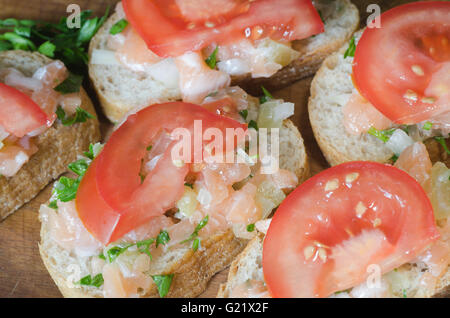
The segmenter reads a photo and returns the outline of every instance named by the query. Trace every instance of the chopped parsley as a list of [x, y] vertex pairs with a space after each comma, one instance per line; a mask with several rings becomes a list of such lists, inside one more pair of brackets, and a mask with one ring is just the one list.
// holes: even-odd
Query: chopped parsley
[[376, 128], [372, 127], [368, 130], [368, 134], [372, 135], [379, 139], [385, 143], [388, 141], [394, 132], [396, 128], [384, 130], [377, 130]]
[[257, 121], [251, 120], [248, 124], [248, 128], [252, 128], [256, 130], [258, 130], [258, 126], [256, 122]]
[[82, 84], [83, 78], [83, 76], [74, 74], [73, 73], [69, 73], [69, 75], [64, 81], [54, 88], [54, 90], [63, 94], [66, 94], [75, 93], [79, 92]]
[[126, 19], [122, 19], [118, 21], [111, 27], [110, 32], [110, 34], [115, 35], [122, 32], [128, 25], [129, 24], [127, 20]]
[[425, 130], [429, 130], [431, 129], [433, 124], [431, 122], [427, 122], [423, 125], [423, 129]]
[[78, 283], [79, 284], [85, 286], [91, 286], [99, 288], [100, 287], [103, 285], [104, 281], [102, 274], [100, 273], [93, 277], [90, 276], [92, 275], [88, 275], [82, 278], [81, 279]]
[[55, 54], [56, 46], [52, 43], [49, 41], [47, 41], [45, 42], [39, 46], [38, 51], [38, 52], [51, 58], [54, 58]]
[[56, 200], [52, 201], [51, 201], [48, 206], [53, 209], [58, 209], [57, 202]]
[[206, 226], [209, 220], [209, 215], [206, 216], [206, 217], [201, 220], [194, 230], [194, 232], [185, 240], [180, 243], [182, 244], [187, 243], [193, 241], [193, 246], [192, 246], [195, 252], [200, 244], [200, 242], [198, 236], [201, 229]]
[[434, 139], [443, 147], [446, 152], [446, 153], [450, 155], [450, 151], [446, 144], [445, 138], [441, 136], [434, 137]]
[[152, 260], [152, 256], [150, 252], [150, 248], [152, 244], [156, 243], [156, 248], [159, 245], [165, 245], [170, 241], [170, 237], [167, 231], [161, 230], [156, 238], [151, 238], [146, 240], [140, 241], [134, 244], [131, 243], [123, 244], [111, 247], [106, 253], [106, 256], [102, 254], [99, 257], [106, 260], [107, 259], [110, 263], [116, 260], [119, 255], [120, 255], [133, 246], [136, 246], [139, 252], [147, 254]]
[[104, 145], [100, 143], [95, 143], [97, 144], [90, 144], [88, 152], [84, 152], [84, 156], [92, 160], [98, 155], [103, 148]]
[[184, 186], [190, 187], [192, 190], [194, 188], [193, 184], [189, 183], [185, 183]]
[[80, 13], [80, 27], [69, 28], [67, 24], [67, 17], [62, 18], [58, 23], [52, 23], [40, 21], [26, 20], [20, 20], [11, 18], [0, 20], [0, 39], [0, 51], [7, 50], [17, 49], [29, 51], [37, 51], [49, 57], [61, 60], [70, 69], [78, 73], [84, 72], [88, 59], [87, 50], [88, 44], [91, 39], [106, 20], [109, 14], [109, 8], [102, 18], [97, 17], [91, 18], [92, 13], [91, 9]]
[[399, 156], [394, 154], [390, 159], [394, 164], [397, 160], [398, 160]]
[[[67, 202], [71, 201], [75, 199], [78, 188], [79, 185], [90, 164], [87, 159], [80, 159], [68, 165], [69, 169], [79, 176], [75, 179], [63, 176], [54, 184], [51, 202], [49, 206], [52, 208], [57, 208], [57, 200], [63, 202]], [[94, 145], [90, 144], [90, 151], [84, 154], [90, 159], [93, 160], [98, 154], [102, 148], [102, 144], [98, 143]], [[98, 151], [94, 151], [95, 148]]]
[[239, 113], [241, 117], [245, 120], [247, 119], [248, 115], [248, 110], [246, 109], [239, 112]]
[[147, 151], [151, 151], [152, 147], [152, 145], [149, 145], [146, 149]]
[[407, 298], [407, 294], [406, 289], [402, 289], [402, 292], [403, 298]]
[[255, 229], [255, 224], [248, 224], [246, 228], [248, 232], [253, 232]]
[[274, 98], [273, 97], [271, 94], [265, 87], [261, 86], [261, 88], [263, 92], [264, 95], [260, 97], [259, 102], [260, 100], [260, 104], [262, 104]]
[[168, 232], [162, 229], [156, 238], [156, 249], [161, 243], [161, 245], [165, 245], [166, 244], [170, 241], [170, 237]]
[[200, 240], [199, 238], [195, 238], [193, 242], [192, 247], [193, 251], [196, 252], [200, 246]]
[[353, 36], [352, 39], [350, 41], [348, 49], [345, 51], [344, 55], [344, 59], [350, 56], [350, 57], [354, 57], [355, 52], [356, 48], [355, 39]]
[[163, 298], [168, 294], [174, 275], [175, 274], [169, 274], [167, 275], [155, 275], [151, 276], [157, 287], [160, 297]]
[[70, 126], [77, 123], [81, 123], [86, 122], [86, 120], [91, 118], [95, 118], [95, 117], [85, 110], [80, 107], [78, 107], [77, 106], [75, 115], [71, 117], [67, 117], [65, 112], [61, 106], [58, 106], [58, 107], [55, 113], [56, 113], [57, 117], [61, 122], [64, 126]]
[[218, 46], [217, 46], [213, 52], [205, 61], [208, 66], [212, 69], [215, 69], [217, 64], [217, 60]]

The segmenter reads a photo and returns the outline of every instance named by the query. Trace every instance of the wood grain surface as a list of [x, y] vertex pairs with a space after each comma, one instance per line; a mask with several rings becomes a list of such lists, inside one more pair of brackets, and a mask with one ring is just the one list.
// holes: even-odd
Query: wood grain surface
[[[51, 190], [51, 184], [33, 200], [4, 221], [0, 223], [0, 297], [61, 297], [60, 293], [47, 272], [39, 256], [38, 248], [40, 225], [38, 218], [39, 206], [48, 200]], [[78, 3], [82, 10], [91, 9], [98, 15], [102, 15], [107, 7], [116, 4], [116, 0], [76, 0], [0, 0], [0, 19], [11, 17], [26, 19], [35, 19], [57, 21], [65, 14], [67, 5], [71, 3]], [[316, 143], [309, 123], [307, 111], [307, 103], [311, 77], [273, 94], [277, 97], [296, 104], [295, 114], [293, 118], [294, 123], [298, 126], [304, 138], [313, 174], [317, 173], [328, 166]], [[215, 276], [209, 284], [207, 290], [199, 297], [215, 297], [220, 283], [225, 282], [227, 275], [227, 269]], [[367, 15], [365, 7], [371, 3], [378, 3], [385, 9], [393, 6], [401, 1], [353, 0], [360, 10], [363, 24]], [[110, 125], [104, 121], [102, 132], [108, 131]]]

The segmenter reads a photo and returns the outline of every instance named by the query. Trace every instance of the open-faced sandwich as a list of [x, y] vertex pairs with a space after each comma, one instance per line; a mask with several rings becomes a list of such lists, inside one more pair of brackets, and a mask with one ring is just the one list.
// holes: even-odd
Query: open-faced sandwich
[[231, 265], [227, 283], [221, 286], [218, 297], [422, 297], [449, 296], [450, 290], [450, 171], [443, 163], [435, 163], [422, 186], [405, 172], [390, 165], [371, 162], [348, 162], [325, 170], [302, 184], [283, 201], [271, 220], [257, 222], [255, 227], [261, 233], [251, 241], [243, 252]]
[[309, 105], [309, 114], [314, 134], [326, 158], [331, 165], [354, 160], [371, 160], [381, 162], [394, 162], [403, 151], [418, 141], [424, 141], [434, 161], [441, 160], [450, 165], [449, 135], [450, 131], [450, 30], [449, 22], [450, 2], [439, 1], [408, 3], [387, 11], [379, 17], [380, 26], [358, 31], [348, 44], [326, 59], [313, 80]]
[[171, 1], [125, 0], [118, 4], [116, 11], [105, 23], [91, 42], [89, 52], [89, 73], [105, 113], [111, 121], [118, 122], [131, 110], [158, 102], [181, 100], [198, 104], [207, 96], [233, 83], [260, 88], [262, 83], [266, 88], [285, 86], [300, 78], [311, 75], [316, 71], [323, 59], [349, 40], [359, 24], [358, 9], [348, 0], [338, 0], [334, 1], [286, 0], [233, 1], [229, 0], [198, 1]]
[[[207, 283], [213, 275], [226, 267], [242, 251], [249, 239], [255, 236], [254, 224], [269, 215], [294, 187], [308, 176], [308, 167], [303, 141], [296, 127], [286, 118], [292, 114], [293, 104], [272, 99], [267, 91], [261, 101], [248, 95], [241, 89], [234, 87], [221, 90], [208, 98], [202, 106], [180, 102], [151, 105], [131, 115], [114, 131], [103, 149], [98, 145], [91, 147], [85, 158], [81, 158], [70, 166], [78, 178], [60, 180], [55, 186], [53, 196], [40, 210], [41, 230], [40, 253], [47, 269], [64, 297], [194, 297], [204, 291]], [[196, 161], [173, 159], [172, 152], [177, 143], [176, 133], [180, 128], [195, 134], [200, 120], [200, 137], [214, 130], [226, 137], [222, 141], [227, 144], [227, 153], [244, 159], [238, 162], [215, 163], [200, 153], [199, 162], [195, 145], [191, 154]], [[240, 138], [228, 134], [228, 130], [239, 129], [243, 132], [259, 128], [259, 136], [264, 128], [279, 128], [279, 163], [280, 169], [270, 174], [261, 173], [263, 159], [251, 155], [245, 145], [228, 148], [228, 143]], [[208, 149], [210, 136], [196, 143], [202, 149]], [[272, 130], [268, 139], [271, 149], [278, 146], [272, 143]], [[214, 149], [215, 154], [222, 154], [222, 148]]]
[[67, 170], [67, 165], [76, 159], [90, 143], [98, 141], [100, 134], [95, 111], [89, 98], [81, 87], [81, 82], [77, 76], [70, 74], [63, 63], [58, 60], [52, 60], [40, 54], [16, 50], [0, 52], [0, 220], [12, 213], [35, 196], [48, 184]]

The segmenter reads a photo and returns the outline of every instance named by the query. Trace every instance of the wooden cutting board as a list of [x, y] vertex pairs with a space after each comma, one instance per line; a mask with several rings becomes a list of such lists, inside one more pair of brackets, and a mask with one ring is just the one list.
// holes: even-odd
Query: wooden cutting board
[[[46, 202], [50, 196], [52, 186], [48, 185], [36, 198], [9, 217], [4, 221], [0, 223], [0, 297], [61, 297], [60, 293], [47, 272], [40, 258], [38, 247], [38, 243], [40, 239], [40, 224], [38, 220], [38, 212], [40, 205]], [[307, 103], [311, 78], [308, 78], [280, 91], [274, 93], [275, 97], [284, 99], [295, 103], [296, 108], [293, 120], [303, 136], [309, 157], [312, 173], [315, 174], [328, 166], [315, 141], [309, 122], [307, 111]], [[23, 19], [35, 19], [56, 21], [66, 14], [66, 6], [74, 1], [68, 0], [0, 0], [0, 19], [12, 17]], [[82, 10], [91, 9], [98, 15], [102, 15], [108, 5], [112, 6], [118, 1], [114, 0], [76, 0]], [[215, 297], [220, 284], [226, 281], [228, 271], [225, 270], [215, 276], [209, 284], [207, 290], [199, 297]], [[360, 9], [363, 22], [367, 15], [365, 8], [369, 3], [378, 3], [384, 8], [388, 8], [403, 1], [373, 0], [354, 0]], [[102, 131], [107, 131], [111, 126], [105, 120], [102, 124]], [[98, 102], [96, 108], [99, 112]], [[95, 102], [95, 96], [91, 95]]]

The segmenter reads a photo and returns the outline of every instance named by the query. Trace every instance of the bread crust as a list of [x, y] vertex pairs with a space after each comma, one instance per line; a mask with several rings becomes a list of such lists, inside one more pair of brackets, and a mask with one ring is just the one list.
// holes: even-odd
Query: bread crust
[[[38, 150], [22, 168], [12, 177], [0, 177], [0, 220], [5, 218], [33, 198], [49, 183], [67, 170], [67, 166], [70, 162], [75, 161], [77, 156], [87, 149], [90, 143], [97, 142], [100, 137], [99, 124], [97, 118], [89, 119], [84, 123], [78, 123], [71, 126], [63, 126], [59, 121], [36, 138]], [[0, 67], [14, 67], [29, 76], [39, 67], [52, 61], [41, 54], [22, 51], [7, 51], [0, 53]], [[96, 113], [91, 101], [85, 91], [81, 89], [82, 108], [96, 117]], [[28, 60], [34, 61], [34, 65], [26, 65]]]

